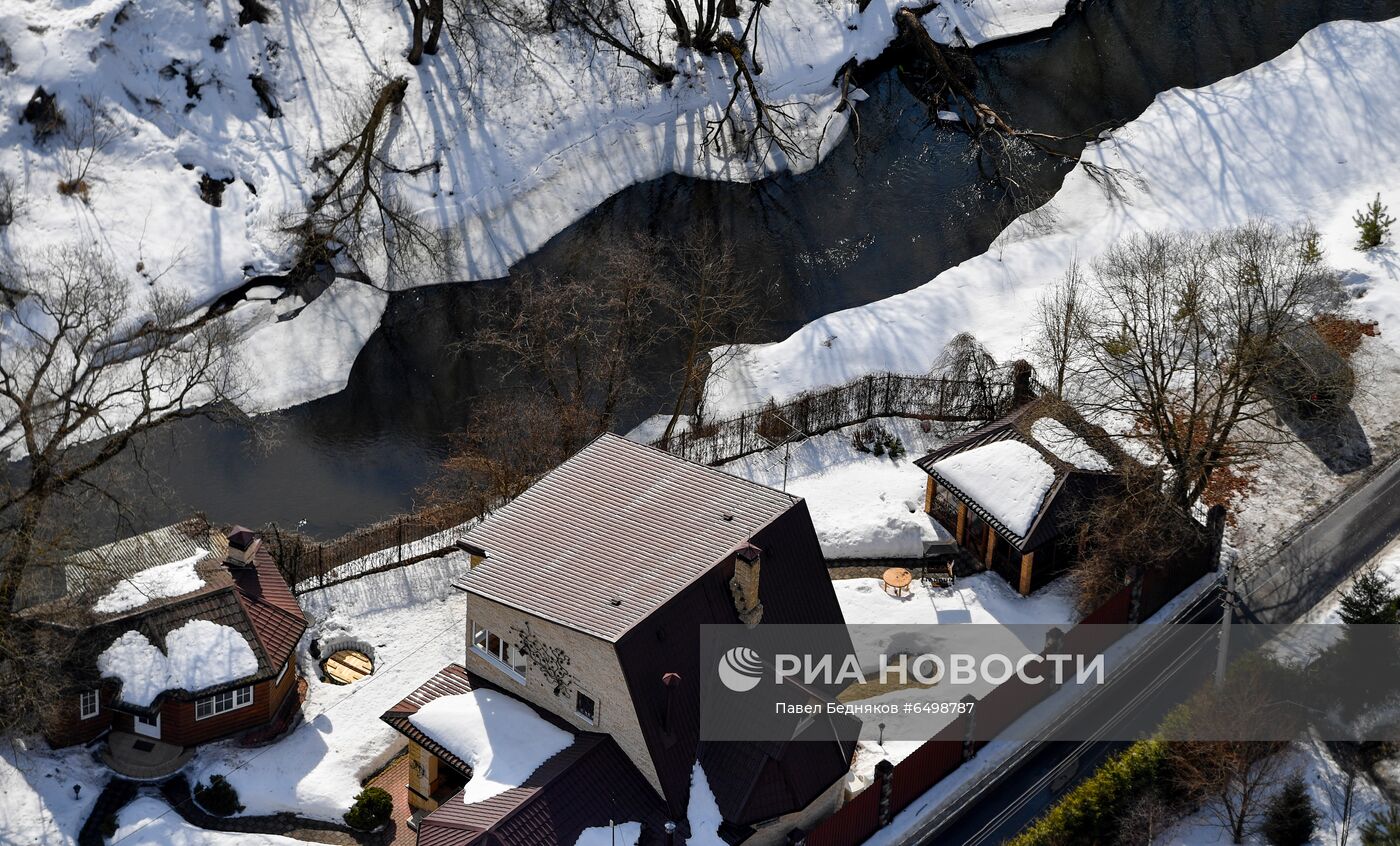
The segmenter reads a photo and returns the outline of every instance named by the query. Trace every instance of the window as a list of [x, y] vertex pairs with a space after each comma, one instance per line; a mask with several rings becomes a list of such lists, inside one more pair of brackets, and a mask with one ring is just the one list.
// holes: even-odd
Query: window
[[523, 683], [526, 666], [525, 658], [514, 645], [507, 642], [496, 634], [473, 623], [472, 647], [475, 651], [499, 665]]
[[86, 720], [98, 716], [100, 705], [99, 692], [95, 690], [90, 691], [84, 691], [80, 693], [80, 719]]
[[196, 719], [203, 719], [237, 709], [251, 704], [253, 700], [253, 688], [249, 686], [219, 693], [196, 701]]
[[283, 666], [274, 683], [275, 686], [280, 686], [289, 669], [290, 659], [289, 659]]
[[592, 725], [596, 723], [597, 709], [597, 704], [594, 699], [581, 691], [576, 691], [576, 697], [575, 708], [576, 714]]
[[136, 714], [136, 722], [142, 725], [153, 727], [159, 726], [159, 714], [153, 716], [144, 714]]

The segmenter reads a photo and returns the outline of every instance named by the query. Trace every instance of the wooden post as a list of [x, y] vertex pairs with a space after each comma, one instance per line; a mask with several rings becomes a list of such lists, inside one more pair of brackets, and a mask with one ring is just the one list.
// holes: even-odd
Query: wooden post
[[877, 808], [877, 826], [882, 828], [888, 825], [893, 817], [892, 794], [895, 766], [887, 759], [883, 759], [875, 765], [875, 776], [878, 783], [879, 797]]
[[959, 502], [958, 506], [955, 538], [957, 543], [961, 546], [964, 542], [967, 519], [967, 504]]
[[1033, 577], [1033, 571], [1034, 551], [1022, 555], [1019, 588], [1020, 594], [1024, 596], [1029, 595], [1031, 592]]
[[990, 568], [993, 563], [993, 558], [997, 540], [998, 537], [990, 524], [987, 525], [987, 539], [986, 550], [984, 559], [986, 566]]
[[927, 480], [924, 510], [926, 514], [932, 514], [937, 490], [936, 482], [931, 475]]

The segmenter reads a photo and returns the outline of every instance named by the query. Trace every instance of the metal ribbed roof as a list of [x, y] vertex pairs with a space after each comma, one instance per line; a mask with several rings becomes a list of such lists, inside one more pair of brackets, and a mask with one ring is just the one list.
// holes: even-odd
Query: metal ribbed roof
[[486, 549], [487, 560], [454, 583], [460, 588], [606, 640], [614, 640], [793, 506], [795, 497], [606, 433], [469, 532], [465, 539]]

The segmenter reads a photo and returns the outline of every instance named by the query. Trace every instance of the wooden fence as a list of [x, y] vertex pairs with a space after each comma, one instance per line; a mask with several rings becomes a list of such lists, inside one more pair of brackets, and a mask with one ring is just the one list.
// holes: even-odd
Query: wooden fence
[[288, 530], [273, 523], [262, 528], [261, 535], [285, 579], [298, 594], [451, 551], [462, 527], [478, 515], [464, 506], [429, 508], [396, 516], [329, 541], [316, 540], [297, 530]]
[[[880, 417], [897, 417], [954, 422], [983, 422], [996, 419], [1009, 410], [1021, 390], [1028, 398], [1036, 388], [1030, 367], [1004, 366], [985, 382], [887, 373], [869, 375], [833, 388], [803, 393], [781, 406], [770, 400], [763, 408], [726, 419], [696, 422], [691, 429], [654, 442], [654, 446], [698, 463], [716, 465], [771, 448], [790, 439], [809, 437]], [[1017, 387], [1017, 373], [1022, 381]]]

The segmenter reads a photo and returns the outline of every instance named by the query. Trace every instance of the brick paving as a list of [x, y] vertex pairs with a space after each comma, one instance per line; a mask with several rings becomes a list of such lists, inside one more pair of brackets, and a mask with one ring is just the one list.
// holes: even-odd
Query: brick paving
[[393, 797], [393, 812], [392, 821], [389, 831], [393, 836], [391, 840], [385, 841], [386, 846], [415, 846], [417, 839], [417, 833], [408, 827], [407, 822], [413, 810], [408, 803], [409, 755], [405, 752], [394, 759], [381, 771], [370, 779], [365, 785], [382, 788]]
[[103, 823], [133, 800], [138, 790], [138, 783], [114, 777], [107, 782], [93, 807], [78, 836], [77, 843], [81, 846], [102, 846], [106, 842], [102, 832]]
[[160, 784], [161, 795], [186, 822], [205, 829], [239, 833], [252, 833], [278, 835], [301, 840], [338, 846], [386, 846], [393, 842], [394, 829], [390, 827], [380, 832], [364, 833], [353, 831], [344, 825], [301, 817], [287, 813], [263, 816], [246, 816], [220, 817], [206, 813], [193, 801], [188, 781], [183, 774]]
[[[301, 817], [287, 813], [273, 815], [221, 817], [204, 812], [193, 800], [188, 780], [182, 773], [158, 785], [160, 795], [183, 820], [199, 828], [228, 832], [279, 835], [308, 842], [344, 846], [416, 846], [416, 833], [405, 824], [411, 812], [407, 802], [408, 756], [402, 753], [366, 785], [384, 788], [394, 797], [394, 812], [390, 823], [381, 831], [369, 833], [357, 832], [341, 824]], [[115, 777], [108, 781], [78, 835], [78, 846], [102, 846], [106, 842], [102, 832], [103, 823], [131, 802], [144, 787], [138, 783]]]

